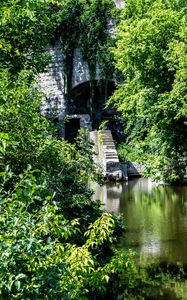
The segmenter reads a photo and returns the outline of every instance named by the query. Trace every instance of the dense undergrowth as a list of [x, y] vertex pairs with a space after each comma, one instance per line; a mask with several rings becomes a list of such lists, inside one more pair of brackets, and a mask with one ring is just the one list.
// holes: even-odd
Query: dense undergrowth
[[120, 229], [119, 222], [117, 218], [105, 212], [99, 202], [92, 202], [91, 198], [92, 192], [88, 187], [88, 180], [100, 178], [99, 172], [93, 163], [92, 156], [92, 145], [87, 139], [86, 132], [81, 133], [75, 144], [71, 145], [63, 140], [58, 140], [55, 135], [55, 129], [40, 113], [40, 94], [31, 82], [28, 72], [22, 71], [14, 82], [10, 81], [8, 72], [4, 72], [1, 81], [1, 117], [0, 126], [1, 130], [0, 141], [0, 166], [1, 170], [0, 177], [0, 238], [1, 242], [0, 253], [0, 272], [1, 276], [0, 291], [0, 299], [96, 299], [106, 292], [111, 274], [116, 274], [118, 267], [118, 261], [111, 247], [117, 236], [117, 228]]
[[[55, 0], [41, 1], [26, 1], [3, 0], [0, 4], [0, 120], [0, 279], [0, 299], [38, 300], [49, 299], [94, 299], [116, 299], [120, 294], [123, 299], [136, 299], [135, 290], [139, 291], [145, 287], [152, 286], [152, 282], [145, 270], [140, 271], [135, 262], [133, 254], [129, 251], [115, 250], [113, 246], [116, 242], [122, 228], [120, 219], [104, 211], [100, 202], [91, 202], [92, 191], [88, 187], [88, 180], [100, 180], [100, 174], [93, 162], [92, 155], [92, 144], [86, 140], [86, 132], [82, 132], [73, 146], [57, 138], [56, 129], [40, 112], [41, 101], [43, 96], [36, 86], [35, 75], [46, 67], [49, 59], [44, 53], [44, 48], [60, 30], [63, 30], [70, 12], [71, 21], [73, 15], [75, 2], [85, 7], [81, 19], [82, 24], [88, 27], [94, 24], [94, 28], [90, 27], [88, 45], [95, 45], [85, 57], [89, 60], [91, 68], [95, 66], [95, 60], [94, 53], [98, 53], [99, 49], [105, 49], [109, 37], [106, 32], [106, 18], [110, 16], [108, 9], [114, 9], [110, 1], [88, 1], [59, 1]], [[80, 37], [79, 44], [83, 38], [83, 50], [86, 50], [85, 31]], [[67, 40], [67, 57], [73, 49]], [[102, 63], [106, 56], [97, 56]], [[100, 22], [94, 23], [99, 14]], [[102, 26], [105, 26], [105, 31], [102, 35]], [[100, 39], [106, 42], [97, 43]], [[94, 32], [100, 33], [97, 37]]]
[[[100, 203], [91, 201], [92, 192], [88, 187], [88, 180], [99, 180], [99, 172], [93, 164], [92, 155], [92, 146], [87, 140], [86, 132], [82, 133], [73, 146], [62, 140], [58, 140], [55, 127], [39, 112], [43, 95], [37, 88], [35, 81], [35, 75], [44, 69], [50, 59], [45, 53], [44, 49], [62, 27], [61, 35], [63, 39], [64, 28], [70, 21], [73, 12], [75, 1], [64, 2], [56, 1], [29, 1], [25, 2], [8, 0], [1, 2], [0, 16], [1, 20], [0, 39], [0, 70], [0, 183], [0, 299], [96, 299], [105, 294], [111, 274], [115, 274], [117, 270], [117, 260], [113, 254], [111, 246], [117, 237], [116, 233], [120, 223], [117, 218], [105, 212]], [[82, 25], [88, 19], [87, 25], [92, 21], [89, 9], [95, 11], [94, 20], [100, 15], [101, 24], [96, 24], [101, 27], [106, 21], [107, 12], [105, 8], [111, 5], [111, 1], [106, 1], [99, 7], [97, 1], [90, 1], [91, 7], [87, 5], [82, 13]], [[77, 43], [70, 45], [67, 38], [63, 49], [67, 54], [73, 50]], [[86, 1], [80, 1], [80, 6], [86, 5]], [[106, 35], [99, 34], [101, 39], [105, 40]], [[90, 31], [90, 37], [93, 41], [94, 37]]]

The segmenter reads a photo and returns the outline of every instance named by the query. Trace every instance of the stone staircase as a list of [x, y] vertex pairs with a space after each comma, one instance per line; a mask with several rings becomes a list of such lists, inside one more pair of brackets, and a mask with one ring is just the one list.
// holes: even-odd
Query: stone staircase
[[97, 164], [101, 165], [103, 173], [104, 178], [108, 179], [109, 180], [122, 180], [122, 173], [119, 160], [114, 142], [112, 135], [110, 130], [103, 130], [101, 131], [94, 131], [90, 132], [90, 139], [93, 141], [94, 145], [94, 160]]
[[105, 177], [110, 180], [121, 180], [122, 178], [122, 174], [120, 166], [120, 164], [118, 156], [114, 142], [112, 135], [110, 130], [103, 130], [99, 132], [99, 136], [101, 148], [100, 150], [102, 159], [104, 176]]

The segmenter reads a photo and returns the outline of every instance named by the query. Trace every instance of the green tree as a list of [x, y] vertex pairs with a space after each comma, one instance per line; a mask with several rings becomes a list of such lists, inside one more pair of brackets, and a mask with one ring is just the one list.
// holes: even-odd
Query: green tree
[[0, 4], [0, 66], [11, 69], [11, 72], [17, 72], [24, 68], [25, 69], [32, 69], [35, 71], [45, 67], [47, 58], [44, 51], [45, 47], [49, 44], [50, 39], [54, 36], [54, 31], [57, 25], [57, 21], [56, 14], [59, 10], [61, 6], [61, 2], [57, 0], [49, 0], [45, 1], [39, 0], [38, 1], [34, 0], [23, 1], [17, 0], [2, 0]]
[[27, 168], [28, 164], [35, 165], [37, 164], [37, 150], [47, 135], [49, 135], [50, 127], [48, 122], [45, 117], [40, 114], [41, 98], [41, 94], [32, 81], [33, 73], [28, 71], [23, 71], [19, 74], [17, 79], [13, 81], [9, 72], [5, 71], [0, 73], [0, 87], [1, 91], [0, 100], [0, 131], [7, 135], [8, 137], [6, 149], [6, 153], [4, 157], [4, 164], [10, 166], [13, 172], [20, 173]]
[[134, 147], [142, 156], [138, 159], [144, 163], [148, 174], [158, 179], [173, 181], [183, 178], [186, 171], [187, 161], [187, 145], [185, 139], [187, 132], [186, 120], [187, 114], [187, 92], [186, 88], [187, 78], [187, 56], [186, 49], [187, 45], [186, 32], [187, 28], [186, 11], [187, 7], [185, 1], [177, 1], [173, 0], [167, 1], [141, 0], [139, 1], [129, 0], [122, 12], [120, 24], [117, 29], [117, 35], [116, 48], [113, 49], [117, 68], [125, 74], [125, 83], [118, 87], [112, 98], [110, 100], [121, 113], [125, 121], [126, 125], [125, 129], [127, 137], [127, 144]]
[[[96, 221], [91, 224], [85, 233], [81, 229], [81, 234], [85, 236], [85, 241], [83, 245], [79, 246], [74, 243], [72, 237], [76, 235], [80, 231], [78, 218], [70, 221], [64, 217], [59, 205], [52, 196], [47, 195], [46, 191], [45, 182], [41, 185], [38, 185], [34, 173], [29, 170], [24, 172], [19, 178], [12, 191], [7, 192], [4, 188], [4, 184], [0, 184], [0, 208], [1, 212], [0, 217], [0, 274], [1, 278], [0, 287], [0, 297], [2, 300], [9, 299], [89, 299], [89, 293], [101, 294], [106, 291], [108, 281], [110, 274], [114, 273], [116, 268], [112, 261], [102, 265], [97, 258], [97, 251], [104, 243], [113, 241], [114, 220], [110, 214], [104, 213]], [[4, 181], [8, 175], [10, 174], [4, 174]]]

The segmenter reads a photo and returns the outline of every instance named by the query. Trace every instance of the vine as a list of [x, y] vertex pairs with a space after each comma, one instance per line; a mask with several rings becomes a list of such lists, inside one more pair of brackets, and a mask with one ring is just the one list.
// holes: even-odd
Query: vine
[[109, 52], [109, 48], [113, 42], [108, 29], [108, 21], [114, 17], [115, 7], [113, 0], [67, 0], [63, 4], [58, 16], [59, 20], [59, 25], [56, 31], [56, 39], [60, 39], [62, 46], [62, 50], [64, 58], [64, 63], [67, 92], [66, 96], [68, 101], [70, 98], [71, 86], [72, 82], [73, 56], [75, 48], [80, 48], [83, 58], [88, 64], [90, 76], [90, 108], [91, 108], [94, 95], [94, 81], [96, 74], [97, 66], [101, 76], [105, 81], [112, 76], [113, 71], [112, 62], [112, 58]]

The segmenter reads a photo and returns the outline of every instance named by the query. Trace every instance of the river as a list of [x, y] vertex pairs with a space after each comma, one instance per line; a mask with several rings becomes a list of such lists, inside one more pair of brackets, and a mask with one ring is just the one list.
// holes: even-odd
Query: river
[[[127, 229], [121, 240], [121, 247], [127, 249], [133, 249], [138, 255], [138, 259], [141, 264], [145, 265], [149, 262], [155, 262], [164, 264], [177, 265], [182, 264], [187, 266], [187, 186], [155, 186], [149, 179], [139, 178], [120, 183], [108, 183], [102, 187], [94, 186], [95, 193], [94, 198], [101, 200], [108, 212], [113, 212], [117, 214], [121, 214]], [[155, 289], [153, 296], [145, 299], [156, 299], [174, 300], [178, 299], [187, 300], [187, 280], [176, 280], [176, 282], [170, 286], [165, 285], [160, 289]]]
[[95, 198], [101, 199], [107, 211], [122, 214], [127, 229], [122, 240], [122, 246], [125, 248], [130, 248], [137, 251], [139, 254], [141, 261], [145, 261], [150, 258], [155, 258], [162, 262], [177, 263], [177, 262], [187, 264], [187, 186], [155, 186], [149, 179], [139, 178], [122, 183], [109, 183], [102, 187], [96, 188]]

